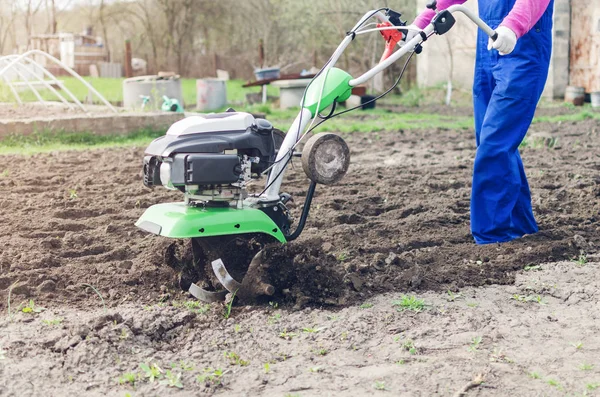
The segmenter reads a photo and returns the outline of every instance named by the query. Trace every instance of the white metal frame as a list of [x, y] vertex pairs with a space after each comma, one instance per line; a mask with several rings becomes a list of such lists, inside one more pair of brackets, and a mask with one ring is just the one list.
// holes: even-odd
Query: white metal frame
[[[279, 193], [288, 161], [293, 154], [294, 149], [303, 136], [303, 132], [308, 130], [314, 121], [310, 111], [303, 108], [293, 123], [285, 137], [269, 175], [265, 192], [260, 198], [249, 198], [251, 205], [257, 202], [269, 202], [279, 200]], [[415, 47], [424, 41], [423, 35], [428, 37], [434, 34], [434, 24], [430, 24], [407, 42], [402, 44], [391, 56], [357, 78], [350, 80], [349, 85], [354, 87], [364, 83], [387, 68], [403, 56], [413, 51]], [[373, 17], [382, 22], [389, 22], [388, 17], [381, 11], [374, 10], [366, 13], [355, 26], [352, 31], [357, 35], [372, 32], [391, 29], [398, 29], [396, 26], [357, 30], [369, 19]], [[451, 13], [460, 12], [464, 14], [476, 24], [490, 37], [495, 36], [495, 31], [466, 7], [459, 5], [452, 5], [447, 10]], [[321, 73], [326, 73], [333, 68], [345, 50], [354, 39], [353, 35], [347, 35], [335, 51]], [[327, 75], [326, 75], [321, 88], [322, 94]], [[319, 103], [316, 109], [321, 109]]]
[[[25, 84], [34, 94], [39, 102], [47, 106], [47, 101], [44, 100], [35, 86], [35, 84], [40, 84], [50, 91], [63, 103], [73, 109], [73, 104], [66, 99], [52, 86], [55, 85], [65, 92], [77, 106], [85, 112], [87, 111], [84, 106], [71, 91], [64, 86], [63, 82], [59, 80], [51, 73], [34, 59], [34, 56], [41, 56], [62, 68], [79, 81], [94, 95], [105, 105], [111, 110], [117, 114], [117, 110], [96, 89], [71, 68], [53, 56], [45, 52], [38, 50], [32, 50], [19, 55], [11, 55], [0, 57], [0, 77], [10, 89], [19, 104], [23, 104], [14, 83], [8, 79], [7, 74], [9, 71], [13, 71], [22, 79]], [[38, 68], [48, 80], [32, 72], [28, 65]], [[34, 84], [30, 80], [33, 76]]]

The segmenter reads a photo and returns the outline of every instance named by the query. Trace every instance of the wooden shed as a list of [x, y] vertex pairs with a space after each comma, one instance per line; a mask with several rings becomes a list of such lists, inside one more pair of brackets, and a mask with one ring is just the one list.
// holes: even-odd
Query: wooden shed
[[[86, 76], [90, 74], [90, 65], [108, 61], [108, 53], [100, 40], [95, 37], [81, 34], [67, 33], [60, 33], [56, 34], [44, 34], [31, 36], [29, 40], [29, 49], [38, 49], [48, 53], [57, 58], [80, 74]], [[63, 70], [46, 63], [45, 59], [40, 57], [39, 61], [48, 68], [50, 72], [61, 75]]]

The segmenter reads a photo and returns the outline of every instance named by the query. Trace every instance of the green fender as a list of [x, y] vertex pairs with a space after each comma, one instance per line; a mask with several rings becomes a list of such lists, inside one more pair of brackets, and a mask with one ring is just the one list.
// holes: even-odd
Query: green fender
[[308, 109], [314, 118], [320, 112], [327, 108], [335, 102], [344, 102], [351, 96], [352, 88], [349, 84], [349, 81], [352, 80], [352, 76], [343, 70], [337, 68], [333, 68], [324, 72], [312, 81], [306, 92], [304, 100], [304, 108]]
[[263, 233], [274, 237], [282, 243], [287, 241], [283, 233], [270, 217], [260, 210], [251, 208], [238, 209], [232, 208], [216, 208], [212, 207], [204, 208], [191, 207], [182, 202], [159, 204], [149, 207], [134, 225], [150, 233], [171, 238], [192, 238], [249, 233]]

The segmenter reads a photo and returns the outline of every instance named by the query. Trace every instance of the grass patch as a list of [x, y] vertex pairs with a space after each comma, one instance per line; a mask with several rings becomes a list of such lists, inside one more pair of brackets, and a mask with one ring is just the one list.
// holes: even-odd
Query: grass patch
[[125, 146], [144, 146], [157, 137], [164, 135], [165, 131], [148, 128], [144, 128], [129, 134], [116, 134], [98, 135], [91, 132], [85, 132], [71, 133], [63, 131], [56, 132], [44, 131], [24, 136], [15, 134], [10, 135], [0, 140], [0, 154], [23, 154], [27, 155], [35, 153], [65, 150], [87, 150], [91, 148], [99, 148]]
[[400, 300], [394, 301], [392, 302], [392, 306], [396, 308], [400, 312], [408, 310], [408, 311], [419, 312], [423, 311], [426, 306], [425, 300], [419, 299], [415, 296], [411, 296], [403, 295]]
[[[89, 83], [112, 104], [120, 104], [123, 100], [123, 84], [124, 78], [101, 78], [83, 77]], [[243, 88], [245, 80], [230, 80], [226, 82], [227, 98], [229, 105], [240, 105], [245, 103], [245, 97], [247, 93], [260, 92], [260, 87], [252, 88]], [[88, 95], [88, 88], [75, 78], [66, 76], [58, 78], [64, 85], [80, 102], [85, 102]], [[182, 93], [185, 105], [189, 107], [196, 104], [196, 79], [190, 79], [182, 78], [181, 83]], [[12, 102], [16, 103], [16, 99], [6, 84], [0, 83], [0, 102]], [[39, 93], [44, 100], [54, 101], [58, 100], [55, 94], [46, 89], [38, 89]], [[31, 91], [27, 90], [20, 93], [19, 94], [23, 102], [28, 102], [37, 101], [37, 99]], [[273, 96], [279, 95], [279, 88], [272, 86], [267, 86], [268, 95]], [[64, 97], [70, 99], [64, 90], [58, 92]], [[93, 103], [101, 103], [94, 95]]]

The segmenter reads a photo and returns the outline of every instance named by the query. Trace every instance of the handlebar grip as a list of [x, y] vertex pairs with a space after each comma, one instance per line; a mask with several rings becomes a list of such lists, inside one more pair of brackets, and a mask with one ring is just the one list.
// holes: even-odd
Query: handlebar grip
[[492, 41], [496, 41], [498, 37], [498, 33], [494, 31], [494, 33], [491, 37]]

